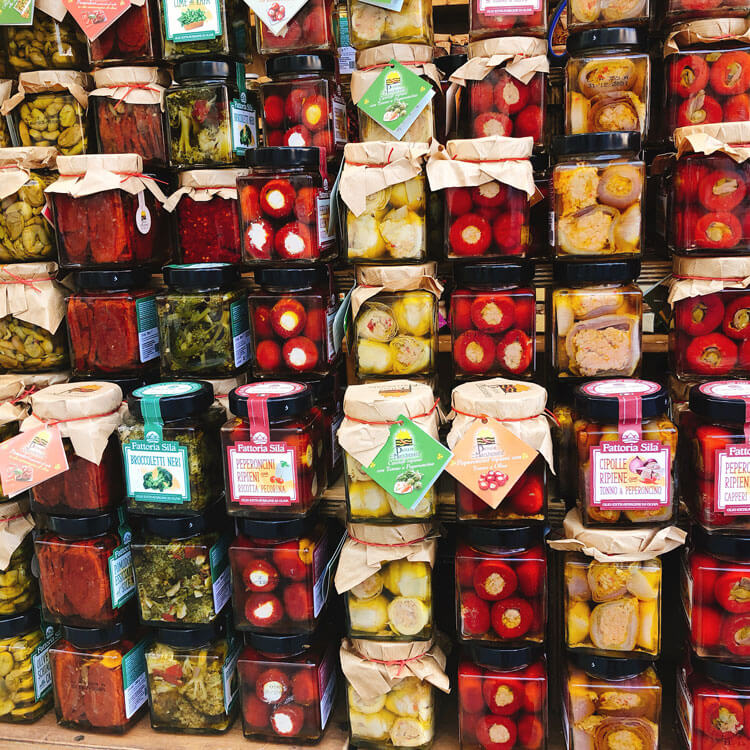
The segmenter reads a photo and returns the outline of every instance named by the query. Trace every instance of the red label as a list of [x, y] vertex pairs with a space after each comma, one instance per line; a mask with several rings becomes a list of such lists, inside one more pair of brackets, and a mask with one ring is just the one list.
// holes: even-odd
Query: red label
[[0, 444], [0, 480], [3, 491], [8, 497], [13, 497], [43, 482], [68, 470], [68, 464], [59, 428], [55, 426], [43, 425], [37, 429], [24, 432]]
[[130, 8], [130, 0], [63, 0], [64, 6], [73, 17], [84, 32], [90, 41], [94, 41], [122, 15]]

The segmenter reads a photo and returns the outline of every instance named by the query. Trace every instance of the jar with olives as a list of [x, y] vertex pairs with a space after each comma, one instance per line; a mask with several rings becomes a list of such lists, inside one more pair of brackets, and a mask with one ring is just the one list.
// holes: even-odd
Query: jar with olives
[[84, 68], [86, 61], [86, 38], [73, 16], [63, 8], [62, 18], [53, 16], [45, 12], [37, 6], [31, 10], [33, 14], [31, 24], [24, 26], [3, 26], [5, 48], [9, 66], [16, 73], [40, 70], [61, 69], [72, 70]]
[[128, 9], [112, 24], [94, 39], [88, 41], [88, 53], [89, 63], [94, 66], [128, 63], [146, 64], [158, 62], [161, 56], [161, 43], [158, 16], [159, 12], [156, 0], [130, 0]]

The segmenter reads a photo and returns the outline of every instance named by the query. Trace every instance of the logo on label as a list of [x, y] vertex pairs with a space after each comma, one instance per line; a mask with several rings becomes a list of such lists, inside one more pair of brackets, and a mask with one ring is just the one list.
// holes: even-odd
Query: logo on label
[[262, 431], [258, 431], [253, 434], [252, 438], [253, 442], [259, 445], [264, 445], [268, 443], [268, 435]]
[[151, 443], [158, 443], [161, 439], [158, 433], [154, 431], [148, 431], [145, 435], [146, 442]]
[[626, 430], [622, 433], [621, 438], [622, 442], [627, 443], [634, 443], [639, 442], [640, 438], [639, 433], [635, 430]]

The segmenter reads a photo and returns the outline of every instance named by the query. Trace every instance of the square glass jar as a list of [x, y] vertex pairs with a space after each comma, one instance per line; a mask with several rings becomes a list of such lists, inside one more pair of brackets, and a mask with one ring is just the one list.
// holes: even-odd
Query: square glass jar
[[61, 22], [36, 7], [30, 25], [8, 26], [3, 27], [6, 54], [9, 68], [17, 74], [29, 71], [57, 69], [68, 69], [80, 70], [85, 67], [86, 55], [86, 37], [72, 15], [66, 12]]
[[17, 139], [22, 146], [51, 146], [57, 148], [58, 152], [64, 155], [86, 154], [89, 150], [89, 122], [86, 110], [74, 96], [63, 89], [59, 91], [52, 91], [26, 95], [24, 101], [10, 112], [10, 116]]
[[405, 0], [398, 11], [372, 5], [361, 0], [348, 0], [349, 28], [349, 41], [356, 51], [395, 42], [407, 44], [416, 44], [433, 45], [433, 33], [432, 0]]
[[146, 64], [158, 62], [161, 57], [161, 42], [158, 17], [159, 11], [156, 0], [146, 0], [141, 5], [131, 4], [127, 11], [94, 40], [88, 42], [88, 62], [93, 66], [109, 65], [122, 63], [131, 64]]

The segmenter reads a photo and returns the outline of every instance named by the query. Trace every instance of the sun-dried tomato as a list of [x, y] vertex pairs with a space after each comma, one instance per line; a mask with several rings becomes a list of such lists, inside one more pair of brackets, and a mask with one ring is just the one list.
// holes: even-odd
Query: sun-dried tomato
[[121, 726], [127, 722], [121, 670], [109, 668], [97, 660], [89, 663], [87, 667], [87, 684], [83, 694], [86, 719], [95, 727], [105, 728]]

